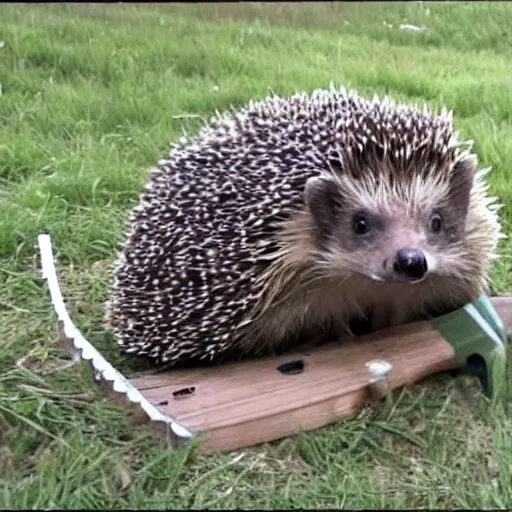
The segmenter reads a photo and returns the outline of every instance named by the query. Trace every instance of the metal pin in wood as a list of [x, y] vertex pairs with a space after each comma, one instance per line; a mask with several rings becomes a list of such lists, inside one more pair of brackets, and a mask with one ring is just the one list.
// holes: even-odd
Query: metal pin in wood
[[391, 390], [388, 379], [387, 377], [392, 368], [392, 364], [384, 360], [374, 360], [365, 364], [370, 374], [369, 390], [374, 400], [378, 401], [389, 394]]

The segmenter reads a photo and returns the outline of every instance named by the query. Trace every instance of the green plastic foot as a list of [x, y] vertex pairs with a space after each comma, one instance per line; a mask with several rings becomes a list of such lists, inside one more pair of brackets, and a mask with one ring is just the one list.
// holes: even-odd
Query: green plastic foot
[[467, 304], [462, 308], [453, 312], [433, 319], [431, 323], [434, 328], [440, 332], [444, 339], [454, 347], [458, 366], [461, 371], [477, 376], [481, 383], [484, 393], [489, 397], [494, 398], [500, 386], [500, 381], [504, 378], [506, 369], [506, 353], [507, 339], [503, 323], [486, 295], [481, 295], [475, 302]]

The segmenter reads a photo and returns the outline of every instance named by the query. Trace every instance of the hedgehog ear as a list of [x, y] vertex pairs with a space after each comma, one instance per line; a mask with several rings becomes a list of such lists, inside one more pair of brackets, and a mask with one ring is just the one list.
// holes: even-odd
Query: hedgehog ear
[[307, 180], [305, 187], [304, 196], [305, 204], [309, 209], [319, 229], [323, 235], [327, 235], [331, 232], [335, 217], [336, 212], [336, 208], [339, 202], [339, 193], [336, 184], [330, 179], [323, 177], [312, 177]]
[[473, 154], [462, 159], [455, 164], [451, 176], [450, 180], [449, 203], [451, 207], [456, 209], [458, 213], [458, 217], [465, 219], [469, 206], [470, 195], [474, 180], [477, 164], [477, 156]]

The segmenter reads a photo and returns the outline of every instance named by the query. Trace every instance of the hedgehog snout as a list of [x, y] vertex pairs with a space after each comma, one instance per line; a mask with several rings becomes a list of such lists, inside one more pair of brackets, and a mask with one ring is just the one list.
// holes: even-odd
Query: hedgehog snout
[[402, 277], [412, 281], [416, 281], [422, 279], [426, 274], [428, 270], [427, 261], [425, 255], [421, 250], [413, 249], [402, 249], [396, 252], [393, 268], [395, 272]]

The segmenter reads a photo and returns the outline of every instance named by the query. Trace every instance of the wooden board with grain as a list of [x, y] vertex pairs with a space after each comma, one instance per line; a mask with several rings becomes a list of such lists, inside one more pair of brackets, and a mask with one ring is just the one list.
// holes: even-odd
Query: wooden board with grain
[[[394, 389], [420, 380], [435, 373], [455, 368], [455, 351], [428, 322], [419, 322], [361, 337], [355, 342], [335, 343], [308, 350], [296, 351], [277, 357], [259, 359], [199, 369], [175, 370], [134, 378], [129, 381], [142, 392], [145, 397], [163, 412], [176, 418], [199, 437], [202, 450], [207, 452], [232, 450], [267, 442], [324, 426], [354, 415], [369, 399], [369, 374], [365, 363], [377, 359], [384, 359], [394, 365], [389, 377], [390, 388]], [[501, 297], [491, 300], [508, 330], [512, 330], [512, 297]], [[280, 364], [295, 360], [303, 360], [305, 369], [299, 374], [283, 374], [277, 368]], [[189, 389], [194, 393], [184, 397], [175, 397], [174, 393]]]

